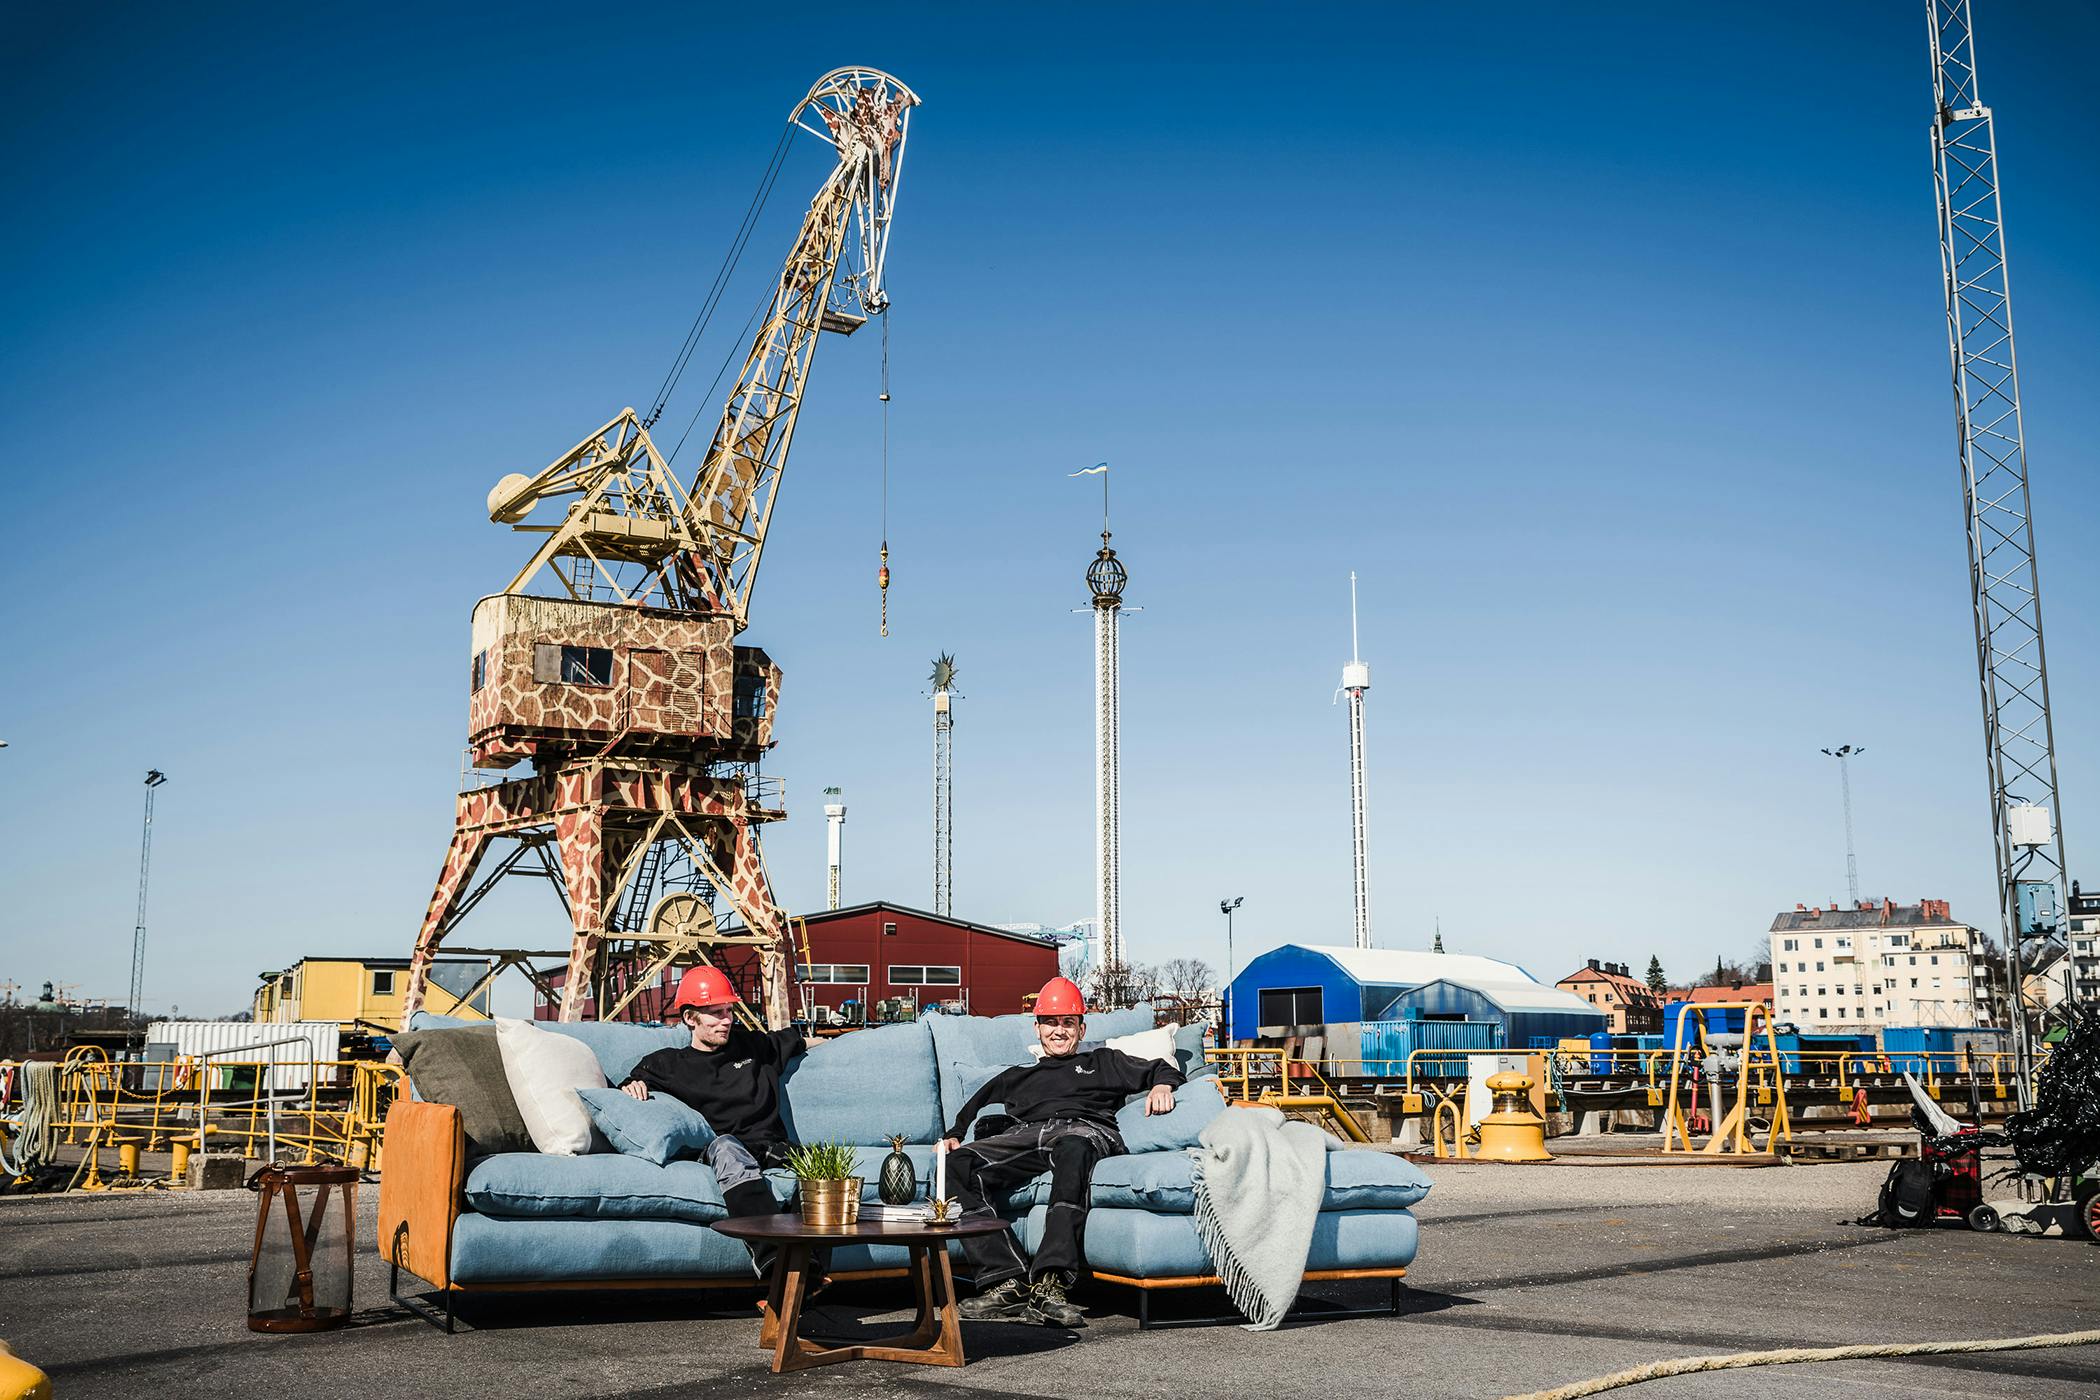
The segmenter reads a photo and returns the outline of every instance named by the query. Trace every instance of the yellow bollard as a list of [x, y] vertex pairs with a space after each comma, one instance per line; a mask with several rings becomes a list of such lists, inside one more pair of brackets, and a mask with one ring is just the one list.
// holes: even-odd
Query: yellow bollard
[[1545, 1121], [1530, 1110], [1527, 1098], [1532, 1082], [1528, 1077], [1515, 1071], [1505, 1071], [1489, 1077], [1485, 1084], [1493, 1095], [1493, 1111], [1479, 1124], [1479, 1147], [1475, 1155], [1477, 1159], [1510, 1162], [1546, 1161], [1552, 1159], [1544, 1145]]
[[51, 1400], [53, 1392], [48, 1377], [38, 1368], [15, 1356], [4, 1342], [0, 1342], [0, 1400]]
[[192, 1139], [187, 1137], [179, 1137], [172, 1140], [171, 1147], [172, 1158], [170, 1172], [171, 1182], [178, 1183], [186, 1181], [188, 1163], [192, 1148]]
[[137, 1178], [139, 1170], [139, 1159], [140, 1149], [138, 1140], [134, 1138], [120, 1139], [118, 1148], [119, 1176], [125, 1178]]

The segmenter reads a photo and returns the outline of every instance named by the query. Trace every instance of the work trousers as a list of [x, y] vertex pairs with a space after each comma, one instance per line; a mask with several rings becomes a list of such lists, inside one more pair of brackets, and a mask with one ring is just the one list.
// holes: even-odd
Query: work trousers
[[1051, 1173], [1051, 1192], [1042, 1239], [1031, 1262], [1010, 1227], [997, 1233], [967, 1235], [961, 1238], [981, 1291], [1024, 1273], [1032, 1278], [1055, 1272], [1068, 1285], [1075, 1281], [1083, 1255], [1083, 1237], [1092, 1168], [1101, 1157], [1121, 1154], [1127, 1149], [1114, 1129], [1083, 1121], [1055, 1120], [1040, 1124], [1027, 1124], [969, 1143], [949, 1155], [948, 1181], [966, 1216], [997, 1216], [997, 1202], [1046, 1169]]

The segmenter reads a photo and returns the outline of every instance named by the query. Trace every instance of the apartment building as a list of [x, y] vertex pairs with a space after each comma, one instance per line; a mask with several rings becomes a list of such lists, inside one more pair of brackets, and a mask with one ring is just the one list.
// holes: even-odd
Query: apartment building
[[1888, 1025], [1975, 1026], [1991, 1023], [1991, 973], [1981, 932], [1952, 918], [1947, 900], [1927, 899], [1901, 907], [1886, 899], [1878, 903], [1860, 902], [1851, 908], [1798, 906], [1775, 917], [1770, 928], [1774, 1018], [1806, 1029], [1872, 1029]]

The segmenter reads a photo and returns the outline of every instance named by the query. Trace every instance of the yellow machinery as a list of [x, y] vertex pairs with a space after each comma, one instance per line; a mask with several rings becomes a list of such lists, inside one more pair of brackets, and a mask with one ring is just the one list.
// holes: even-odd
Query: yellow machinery
[[51, 1400], [53, 1393], [49, 1379], [40, 1369], [15, 1356], [4, 1342], [0, 1342], [0, 1400]]
[[[1708, 1061], [1717, 1067], [1723, 1062], [1709, 1050], [1704, 1013], [1739, 1009], [1744, 1014], [1744, 1030], [1736, 1066], [1737, 1076], [1733, 1108], [1718, 1120], [1702, 1150], [1705, 1154], [1770, 1152], [1776, 1140], [1792, 1141], [1782, 1061], [1768, 1005], [1758, 1001], [1702, 1003], [1679, 1014], [1670, 1054], [1669, 1082], [1659, 1106], [1665, 1153], [1694, 1150], [1679, 1088], [1684, 1085], [1687, 1053], [1697, 1062]], [[1747, 1124], [1754, 1080], [1759, 1105], [1769, 1104], [1770, 1115], [1763, 1148], [1754, 1147]], [[1695, 1045], [1685, 1046], [1686, 1023], [1698, 1014]], [[1757, 1049], [1758, 1032], [1762, 1031], [1764, 1046]]]
[[1486, 1084], [1493, 1097], [1493, 1111], [1481, 1120], [1477, 1130], [1478, 1145], [1476, 1159], [1509, 1162], [1534, 1162], [1552, 1160], [1545, 1147], [1545, 1120], [1532, 1110], [1527, 1098], [1533, 1082], [1526, 1076], [1514, 1071], [1503, 1071], [1488, 1078]]
[[[1331, 1122], [1341, 1136], [1358, 1143], [1370, 1143], [1371, 1137], [1312, 1061], [1293, 1058], [1276, 1049], [1252, 1047], [1209, 1047], [1206, 1058], [1223, 1066], [1218, 1079], [1221, 1090], [1229, 1090], [1228, 1101], [1274, 1107], [1286, 1113], [1311, 1112]], [[1272, 1073], [1278, 1081], [1275, 1086], [1264, 1084], [1257, 1090], [1254, 1081], [1267, 1079]]]

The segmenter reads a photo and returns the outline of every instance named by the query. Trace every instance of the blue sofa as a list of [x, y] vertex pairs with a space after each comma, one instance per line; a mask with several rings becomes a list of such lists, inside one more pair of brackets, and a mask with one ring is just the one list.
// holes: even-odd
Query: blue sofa
[[[448, 1324], [454, 1293], [695, 1286], [750, 1286], [756, 1282], [744, 1247], [708, 1227], [727, 1213], [711, 1170], [700, 1160], [675, 1160], [664, 1166], [612, 1152], [575, 1156], [509, 1153], [468, 1160], [458, 1111], [448, 1105], [401, 1099], [388, 1113], [377, 1238], [384, 1258], [442, 1290]], [[846, 1141], [858, 1150], [870, 1200], [890, 1137], [902, 1134], [927, 1194], [933, 1145], [963, 1100], [998, 1069], [1027, 1061], [1033, 1018], [935, 1016], [913, 1023], [861, 1030], [819, 1043], [793, 1065], [783, 1081], [784, 1117], [796, 1141]], [[1096, 1166], [1084, 1250], [1094, 1279], [1139, 1289], [1141, 1322], [1150, 1323], [1150, 1291], [1216, 1282], [1194, 1227], [1190, 1152], [1200, 1129], [1225, 1106], [1213, 1078], [1197, 1077], [1179, 1089], [1174, 1113], [1147, 1119], [1135, 1101], [1120, 1116], [1132, 1152]], [[1409, 1209], [1431, 1183], [1406, 1159], [1373, 1150], [1329, 1153], [1327, 1192], [1308, 1258], [1307, 1278], [1382, 1278], [1397, 1281], [1416, 1253], [1416, 1223]], [[683, 1029], [609, 1023], [541, 1023], [590, 1045], [610, 1083], [619, 1083], [644, 1054], [689, 1040]], [[839, 1277], [903, 1276], [907, 1260], [901, 1246], [850, 1244], [832, 1251], [832, 1272]], [[1047, 1174], [1015, 1191], [1003, 1207], [1031, 1250], [1040, 1236], [1048, 1198]], [[1151, 1028], [1151, 1011], [1091, 1015], [1086, 1036], [1100, 1040]], [[424, 1013], [410, 1030], [464, 1024]], [[776, 1175], [776, 1191], [785, 1201], [793, 1182]]]

